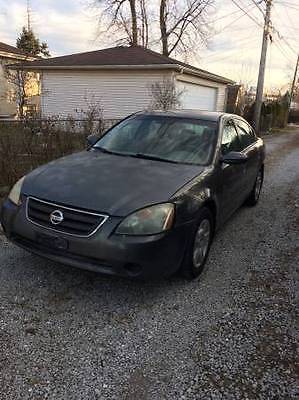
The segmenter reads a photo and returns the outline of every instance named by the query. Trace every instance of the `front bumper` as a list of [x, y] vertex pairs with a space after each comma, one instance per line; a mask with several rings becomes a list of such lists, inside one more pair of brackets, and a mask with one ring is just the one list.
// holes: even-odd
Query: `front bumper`
[[[40, 256], [65, 264], [106, 274], [146, 279], [169, 276], [179, 269], [188, 239], [189, 225], [183, 225], [162, 234], [136, 237], [132, 236], [117, 235], [113, 233], [122, 218], [110, 217], [94, 235], [84, 238], [75, 237], [61, 233], [54, 233], [46, 228], [40, 227], [33, 224], [26, 218], [25, 201], [19, 208], [7, 199], [2, 208], [1, 221], [6, 237], [19, 246]], [[54, 237], [67, 243], [67, 248], [51, 247], [37, 239], [40, 236]]]

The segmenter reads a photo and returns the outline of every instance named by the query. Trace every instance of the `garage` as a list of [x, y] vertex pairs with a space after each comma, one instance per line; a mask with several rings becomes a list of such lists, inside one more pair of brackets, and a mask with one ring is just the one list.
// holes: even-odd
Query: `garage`
[[40, 73], [41, 79], [41, 116], [46, 117], [59, 116], [63, 118], [73, 117], [79, 120], [83, 116], [77, 111], [86, 110], [89, 104], [93, 103], [100, 107], [105, 120], [117, 120], [138, 111], [151, 108], [153, 103], [152, 86], [157, 83], [163, 85], [165, 81], [173, 82], [177, 90], [182, 93], [180, 100], [182, 109], [189, 109], [215, 111], [224, 111], [226, 106], [226, 89], [228, 84], [233, 84], [231, 80], [168, 57], [162, 55], [154, 51], [137, 46], [124, 47], [119, 46], [112, 48], [33, 61], [23, 66], [24, 69]]
[[181, 107], [184, 109], [192, 109], [212, 111], [216, 110], [217, 94], [217, 88], [205, 86], [187, 82], [178, 82], [177, 86], [179, 91], [181, 94], [180, 100], [181, 102]]

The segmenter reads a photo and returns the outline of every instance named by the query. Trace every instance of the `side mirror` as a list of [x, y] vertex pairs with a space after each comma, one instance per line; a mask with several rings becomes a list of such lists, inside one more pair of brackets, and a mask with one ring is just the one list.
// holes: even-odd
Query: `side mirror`
[[247, 162], [248, 158], [248, 156], [247, 155], [240, 152], [235, 152], [233, 151], [221, 156], [220, 160], [222, 163], [229, 164], [242, 164]]
[[92, 134], [88, 136], [87, 139], [88, 146], [90, 147], [92, 146], [98, 141], [99, 137], [93, 134]]

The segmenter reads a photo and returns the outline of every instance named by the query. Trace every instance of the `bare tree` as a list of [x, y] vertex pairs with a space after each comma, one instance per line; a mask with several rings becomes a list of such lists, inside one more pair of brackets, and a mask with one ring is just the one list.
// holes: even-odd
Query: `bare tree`
[[195, 45], [206, 42], [208, 35], [207, 15], [210, 7], [214, 2], [214, 0], [160, 0], [159, 20], [161, 37], [162, 51], [164, 55], [169, 56], [173, 53], [187, 53], [191, 50], [193, 50]]
[[136, 4], [136, 0], [128, 0], [129, 2], [132, 20], [131, 26], [132, 36], [132, 45], [137, 45], [138, 43], [138, 36], [137, 19]]
[[27, 71], [24, 68], [23, 62], [16, 64], [18, 68], [13, 70], [6, 68], [5, 72], [5, 76], [7, 81], [12, 87], [12, 95], [13, 99], [17, 105], [18, 113], [18, 118], [24, 118], [25, 114], [24, 111], [29, 99], [32, 95], [32, 93], [35, 89], [38, 84], [36, 73]]
[[174, 79], [168, 78], [164, 78], [163, 80], [158, 82], [154, 82], [150, 87], [150, 93], [152, 100], [150, 107], [152, 109], [162, 110], [165, 111], [173, 109], [180, 107], [181, 103], [180, 98], [182, 94], [182, 91], [178, 91], [175, 85]]
[[95, 134], [101, 136], [103, 133], [105, 128], [104, 111], [102, 106], [96, 98], [94, 94], [85, 93], [84, 98], [85, 103], [85, 107], [80, 109], [76, 109], [74, 110], [79, 117], [82, 123], [83, 131], [89, 134]]
[[140, 12], [139, 21], [140, 19], [139, 38], [140, 38], [139, 42], [143, 47], [147, 48], [149, 44], [149, 30], [148, 17], [148, 13], [146, 5], [146, 0], [138, 0], [139, 8]]
[[[145, 2], [142, 0], [95, 0], [95, 5], [99, 5], [102, 9], [101, 19], [107, 18], [108, 22], [107, 31], [116, 33], [118, 35], [117, 42], [133, 45], [137, 45], [139, 42], [139, 35], [140, 31], [138, 26], [139, 20], [143, 21], [143, 19], [146, 14]], [[142, 24], [141, 28], [145, 29], [146, 25]]]
[[143, 47], [156, 46], [161, 42], [162, 52], [164, 55], [169, 56], [174, 53], [179, 54], [187, 54], [196, 47], [206, 43], [210, 32], [210, 26], [207, 22], [209, 12], [215, 0], [103, 0], [94, 0], [94, 4], [101, 7], [101, 22], [104, 26], [101, 33], [110, 32], [109, 40], [113, 35], [115, 43], [123, 43], [131, 45], [142, 45]]

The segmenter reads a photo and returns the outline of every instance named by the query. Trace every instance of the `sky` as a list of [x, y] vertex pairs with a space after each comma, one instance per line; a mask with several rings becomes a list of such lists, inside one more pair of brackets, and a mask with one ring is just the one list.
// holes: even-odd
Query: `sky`
[[[262, 39], [263, 12], [264, 6], [264, 0], [215, 0], [215, 5], [210, 12], [210, 22], [211, 30], [207, 48], [200, 47], [186, 60], [191, 64], [250, 86], [256, 86]], [[90, 7], [93, 0], [30, 0], [31, 18], [32, 28], [41, 40], [45, 40], [48, 44], [52, 56], [56, 56], [99, 49], [114, 46], [113, 40], [109, 39], [98, 34], [99, 9]], [[273, 0], [272, 19], [272, 43], [269, 44], [265, 79], [265, 88], [268, 92], [280, 89], [284, 90], [291, 82], [299, 49], [299, 24], [299, 0]], [[27, 0], [0, 0], [0, 41], [14, 45], [17, 37], [23, 26], [27, 24], [26, 10]], [[233, 3], [236, 3], [252, 17], [250, 18]], [[253, 2], [260, 3], [259, 8]]]

